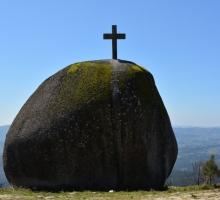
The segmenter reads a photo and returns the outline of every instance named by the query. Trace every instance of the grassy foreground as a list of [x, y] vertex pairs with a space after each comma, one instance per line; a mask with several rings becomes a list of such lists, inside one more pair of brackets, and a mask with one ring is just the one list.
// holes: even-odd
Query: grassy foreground
[[32, 191], [28, 189], [18, 188], [0, 188], [0, 199], [58, 199], [95, 199], [99, 200], [104, 199], [120, 199], [124, 200], [131, 199], [147, 199], [151, 200], [155, 199], [159, 200], [164, 199], [171, 199], [176, 200], [187, 199], [202, 199], [206, 200], [207, 199], [214, 200], [220, 199], [220, 184], [218, 185], [215, 184], [210, 186], [208, 185], [195, 186], [179, 187], [170, 187], [166, 189], [168, 190], [162, 191], [153, 191], [155, 190], [147, 191], [137, 191], [129, 192], [123, 191], [117, 192], [113, 191], [105, 192], [97, 192], [90, 191], [78, 192], [72, 191], [74, 192], [62, 192], [64, 191], [58, 193], [46, 192]]

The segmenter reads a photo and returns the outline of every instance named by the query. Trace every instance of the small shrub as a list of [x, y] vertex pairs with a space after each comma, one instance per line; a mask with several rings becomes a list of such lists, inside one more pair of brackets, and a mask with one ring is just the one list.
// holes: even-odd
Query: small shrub
[[170, 189], [167, 190], [168, 193], [172, 193], [172, 190]]
[[192, 198], [198, 199], [197, 198], [199, 197], [195, 196], [197, 195], [191, 194]]
[[215, 184], [213, 185], [215, 189], [218, 188], [220, 188], [220, 184]]
[[210, 189], [210, 186], [205, 184], [202, 185], [201, 184], [199, 188], [203, 190], [207, 190]]

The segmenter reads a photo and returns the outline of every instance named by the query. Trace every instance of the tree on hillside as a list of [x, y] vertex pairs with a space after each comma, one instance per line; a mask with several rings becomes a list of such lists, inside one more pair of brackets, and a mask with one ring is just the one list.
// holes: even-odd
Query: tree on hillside
[[194, 182], [198, 185], [200, 185], [204, 180], [202, 176], [202, 169], [204, 164], [205, 163], [201, 160], [193, 162], [192, 163], [192, 173], [188, 173], [185, 169], [184, 171], [184, 174], [187, 179], [189, 179]]
[[209, 184], [211, 184], [213, 179], [217, 176], [219, 176], [219, 170], [214, 158], [214, 154], [212, 154], [209, 160], [205, 162], [202, 168], [202, 174], [205, 179], [205, 180], [209, 181]]

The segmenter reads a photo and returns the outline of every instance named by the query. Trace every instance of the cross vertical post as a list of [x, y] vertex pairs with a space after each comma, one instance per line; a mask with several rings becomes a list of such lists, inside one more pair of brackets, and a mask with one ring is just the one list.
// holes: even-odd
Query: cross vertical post
[[124, 34], [117, 34], [117, 27], [116, 25], [112, 25], [112, 34], [105, 34], [103, 35], [103, 39], [112, 39], [112, 55], [113, 59], [117, 59], [117, 39], [125, 39], [126, 35]]
[[112, 25], [112, 51], [113, 59], [117, 59], [117, 37], [116, 39], [117, 33], [117, 26], [116, 25]]

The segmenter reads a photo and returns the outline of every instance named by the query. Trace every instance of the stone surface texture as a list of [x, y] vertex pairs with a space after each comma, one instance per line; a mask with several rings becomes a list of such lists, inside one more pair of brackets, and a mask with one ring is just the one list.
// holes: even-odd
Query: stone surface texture
[[166, 109], [156, 87], [152, 74], [145, 69], [129, 61], [117, 60], [99, 60], [72, 64], [61, 70], [44, 81], [25, 103], [14, 120], [7, 134], [3, 154], [3, 164], [7, 179], [12, 185], [45, 190], [138, 190], [162, 189], [166, 179], [169, 175], [176, 160], [178, 149], [177, 144]]

